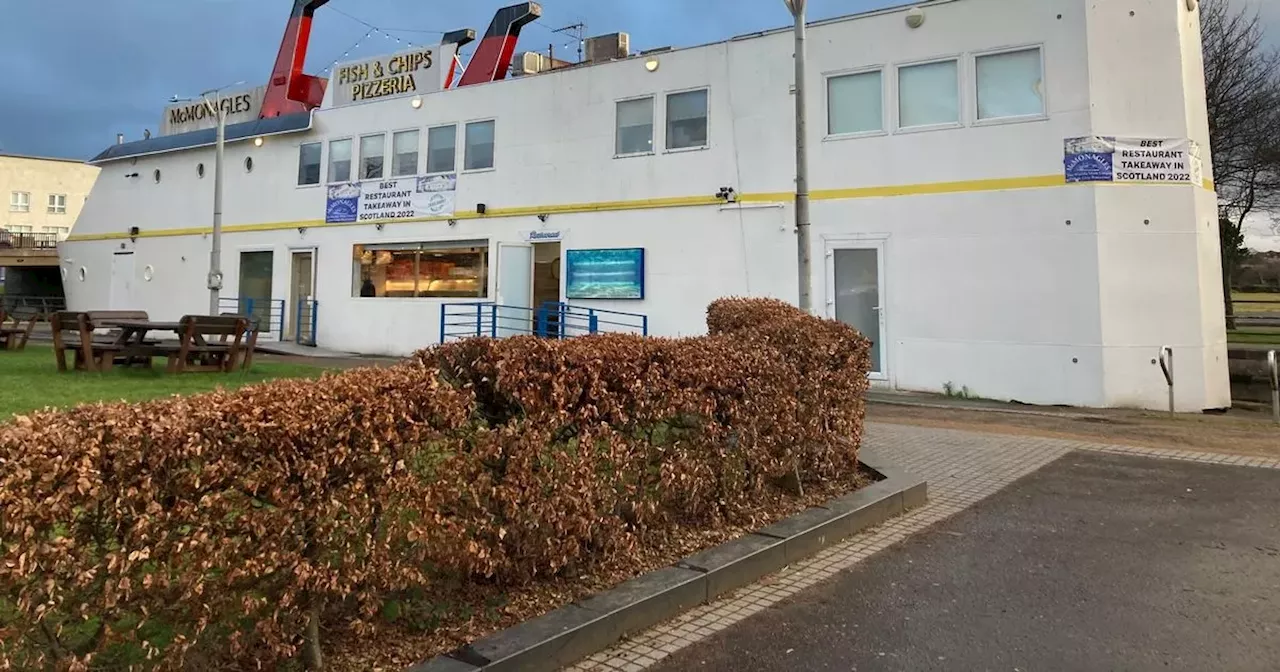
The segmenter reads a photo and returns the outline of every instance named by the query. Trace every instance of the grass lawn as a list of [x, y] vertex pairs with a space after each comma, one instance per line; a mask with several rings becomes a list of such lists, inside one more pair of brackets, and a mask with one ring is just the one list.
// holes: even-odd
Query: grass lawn
[[233, 388], [277, 378], [318, 376], [326, 369], [316, 366], [276, 363], [255, 363], [249, 371], [238, 371], [228, 374], [207, 373], [169, 374], [164, 372], [165, 361], [159, 358], [153, 370], [117, 369], [105, 373], [89, 372], [57, 373], [53, 350], [49, 346], [32, 345], [23, 351], [0, 351], [0, 423], [12, 416], [46, 407], [68, 407], [88, 402], [107, 401], [140, 401], [178, 394], [192, 394], [222, 388]]
[[1227, 331], [1227, 339], [1229, 343], [1254, 344], [1267, 345], [1274, 345], [1280, 348], [1280, 329], [1257, 327], [1244, 330]]

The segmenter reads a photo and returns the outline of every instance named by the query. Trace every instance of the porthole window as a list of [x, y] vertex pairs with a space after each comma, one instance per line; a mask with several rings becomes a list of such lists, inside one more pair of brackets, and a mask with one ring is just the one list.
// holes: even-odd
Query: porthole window
[[203, 178], [205, 175], [205, 167], [203, 163], [199, 163], [197, 166], [197, 174], [199, 178]]
[[161, 182], [161, 171], [157, 168], [153, 173], [154, 182], [158, 184]]
[[144, 267], [143, 273], [143, 277], [145, 281], [149, 282], [153, 279], [154, 275], [154, 268], [151, 264]]
[[78, 277], [79, 281], [84, 282], [87, 275], [87, 270], [85, 266], [81, 266], [78, 271]]
[[246, 172], [252, 172], [254, 165], [252, 157], [246, 157], [244, 163], [244, 167]]

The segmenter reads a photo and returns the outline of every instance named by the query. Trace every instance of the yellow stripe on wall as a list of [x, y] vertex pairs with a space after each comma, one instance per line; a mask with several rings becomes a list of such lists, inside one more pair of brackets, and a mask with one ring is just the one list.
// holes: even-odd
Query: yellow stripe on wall
[[[542, 214], [571, 214], [722, 205], [723, 201], [713, 196], [688, 196], [681, 197], [514, 207], [490, 209], [483, 215], [470, 211], [457, 213], [453, 215], [389, 220], [369, 220], [349, 223], [329, 224], [322, 219], [223, 226], [224, 233], [258, 232], [306, 228], [377, 225], [536, 216]], [[982, 192], [1071, 186], [1061, 174], [1011, 178], [1001, 178], [901, 185], [818, 190], [812, 191], [811, 198], [816, 201]], [[791, 191], [738, 194], [738, 203], [779, 203], [795, 199]], [[138, 238], [152, 238], [211, 234], [211, 227], [167, 229], [140, 232]], [[131, 238], [128, 233], [73, 234], [68, 241], [118, 240]], [[1206, 190], [1213, 190], [1213, 181], [1205, 178], [1203, 185]], [[1111, 183], [1090, 182], [1079, 185], [1102, 185]]]

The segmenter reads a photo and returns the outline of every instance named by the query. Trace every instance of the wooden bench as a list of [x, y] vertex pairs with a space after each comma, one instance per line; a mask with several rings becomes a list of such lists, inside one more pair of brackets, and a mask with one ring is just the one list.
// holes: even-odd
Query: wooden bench
[[73, 368], [77, 370], [83, 369], [96, 370], [100, 368], [98, 359], [114, 351], [114, 345], [104, 341], [95, 343], [92, 329], [85, 313], [72, 311], [57, 311], [50, 316], [51, 328], [58, 371], [63, 372], [67, 371], [66, 352], [74, 353]]
[[[246, 324], [240, 367], [243, 370], [248, 370], [251, 366], [259, 334], [259, 321], [257, 317], [251, 315], [228, 313], [222, 313], [222, 317], [232, 317], [244, 319]], [[222, 336], [220, 341], [225, 343], [230, 336]], [[230, 368], [235, 368], [234, 361]]]
[[163, 343], [155, 347], [157, 352], [168, 356], [168, 371], [173, 373], [207, 371], [229, 372], [234, 367], [240, 353], [242, 341], [249, 322], [241, 316], [200, 316], [190, 315], [182, 318], [179, 338], [176, 343]]
[[[28, 342], [40, 315], [38, 311], [32, 310], [23, 328], [20, 316], [13, 314], [6, 315], [0, 308], [0, 350], [12, 350], [19, 351], [24, 350]], [[4, 324], [7, 318], [11, 318], [13, 322], [12, 326]]]

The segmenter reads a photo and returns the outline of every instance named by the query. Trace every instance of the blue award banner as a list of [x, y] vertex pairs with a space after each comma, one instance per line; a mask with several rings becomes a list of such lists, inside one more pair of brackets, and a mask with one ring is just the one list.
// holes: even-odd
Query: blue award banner
[[373, 222], [450, 216], [454, 213], [457, 182], [456, 174], [410, 176], [330, 185], [327, 191], [325, 223]]
[[1198, 143], [1185, 139], [1155, 138], [1123, 138], [1111, 136], [1089, 136], [1066, 139], [1064, 145], [1064, 168], [1066, 181], [1070, 183], [1091, 182], [1170, 183], [1200, 185], [1203, 180], [1203, 168]]

